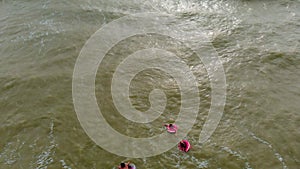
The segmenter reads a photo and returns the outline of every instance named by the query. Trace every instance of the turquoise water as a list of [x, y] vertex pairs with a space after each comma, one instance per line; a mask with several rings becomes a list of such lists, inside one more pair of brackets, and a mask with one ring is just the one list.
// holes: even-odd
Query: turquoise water
[[[45, 0], [41, 1], [11, 1], [1, 0], [0, 6], [0, 165], [2, 169], [13, 168], [70, 168], [74, 169], [93, 168], [114, 168], [122, 161], [132, 161], [139, 168], [178, 168], [241, 169], [270, 168], [297, 169], [300, 165], [300, 107], [299, 103], [300, 99], [300, 1], [285, 0], [263, 1], [170, 1], [155, 0], [143, 1], [96, 1], [92, 0], [84, 1]], [[176, 147], [158, 156], [143, 158], [128, 158], [115, 155], [101, 148], [90, 139], [81, 126], [75, 112], [72, 97], [72, 77], [76, 60], [82, 48], [91, 35], [102, 26], [126, 15], [141, 12], [160, 12], [172, 14], [178, 17], [174, 24], [183, 25], [187, 29], [193, 30], [199, 28], [204, 30], [220, 57], [225, 71], [227, 92], [225, 109], [218, 127], [206, 144], [198, 144], [199, 134], [207, 117], [211, 101], [211, 89], [208, 76], [203, 63], [194, 57], [185, 58], [197, 78], [201, 102], [196, 123], [186, 137], [192, 144], [192, 150], [186, 154], [178, 151]], [[119, 43], [108, 53], [104, 63], [104, 69], [98, 70], [96, 82], [96, 96], [103, 111], [103, 115], [112, 127], [121, 133], [134, 137], [149, 137], [163, 132], [162, 124], [166, 121], [172, 121], [176, 118], [180, 103], [179, 87], [171, 76], [159, 70], [146, 70], [137, 75], [130, 87], [132, 104], [139, 110], [146, 111], [149, 107], [148, 95], [151, 89], [160, 88], [165, 91], [168, 101], [165, 112], [159, 119], [148, 124], [131, 123], [119, 114], [113, 106], [109, 91], [110, 87], [110, 76], [122, 57], [142, 47], [156, 43], [161, 46], [169, 44], [181, 46], [176, 42], [156, 34], [146, 36], [134, 36]], [[187, 49], [180, 47], [176, 48], [183, 57], [190, 53]]]

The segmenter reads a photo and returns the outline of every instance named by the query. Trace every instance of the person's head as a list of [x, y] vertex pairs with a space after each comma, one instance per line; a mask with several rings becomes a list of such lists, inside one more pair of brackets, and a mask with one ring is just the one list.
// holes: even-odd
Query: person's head
[[121, 168], [125, 168], [126, 164], [125, 166], [125, 163], [122, 163], [120, 164]]
[[171, 123], [170, 122], [169, 127], [172, 127], [174, 125]]
[[181, 140], [180, 145], [181, 147], [185, 148], [186, 146], [186, 144], [182, 141]]

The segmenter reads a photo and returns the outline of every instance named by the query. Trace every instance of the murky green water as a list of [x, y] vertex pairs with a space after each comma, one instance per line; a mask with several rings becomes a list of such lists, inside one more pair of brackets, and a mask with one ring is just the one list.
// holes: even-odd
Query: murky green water
[[[0, 137], [0, 168], [6, 169], [11, 168], [70, 168], [74, 169], [93, 168], [113, 168], [121, 161], [132, 161], [140, 168], [169, 168], [251, 169], [281, 168], [297, 169], [300, 165], [300, 46], [300, 1], [293, 0], [255, 1], [173, 1], [169, 0], [129, 1], [102, 0], [76, 1], [53, 0], [31, 1], [1, 0], [0, 5]], [[200, 61], [192, 57], [184, 58], [189, 52], [183, 48], [176, 48], [193, 71], [199, 83], [199, 95], [201, 99], [200, 111], [195, 125], [187, 137], [192, 145], [191, 151], [186, 154], [179, 152], [176, 147], [158, 156], [139, 159], [133, 159], [116, 156], [100, 148], [86, 135], [77, 118], [72, 99], [72, 76], [75, 63], [81, 49], [90, 36], [103, 25], [123, 16], [139, 12], [163, 12], [177, 15], [176, 25], [185, 25], [189, 29], [202, 28], [210, 38], [220, 57], [225, 70], [227, 85], [227, 98], [223, 117], [217, 129], [208, 142], [202, 145], [198, 144], [199, 134], [207, 116], [211, 100], [211, 90], [206, 70]], [[168, 99], [166, 110], [160, 118], [148, 124], [131, 123], [119, 114], [113, 107], [109, 91], [111, 74], [119, 63], [121, 57], [145, 45], [158, 44], [162, 45], [177, 43], [156, 35], [136, 36], [121, 42], [110, 51], [103, 63], [106, 68], [98, 71], [96, 82], [96, 96], [107, 120], [118, 132], [135, 137], [149, 137], [163, 132], [161, 125], [166, 121], [175, 120], [180, 104], [180, 95], [179, 88], [170, 75], [158, 70], [146, 70], [137, 75], [130, 87], [132, 103], [138, 110], [145, 111], [151, 106], [147, 99], [151, 89], [156, 88], [164, 89]]]

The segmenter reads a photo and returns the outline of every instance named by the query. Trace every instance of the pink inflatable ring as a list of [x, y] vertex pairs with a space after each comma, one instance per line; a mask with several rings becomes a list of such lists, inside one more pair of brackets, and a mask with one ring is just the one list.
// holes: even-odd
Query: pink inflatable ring
[[175, 134], [176, 133], [178, 129], [176, 125], [174, 124], [167, 124], [163, 126], [167, 127], [166, 128], [168, 133]]
[[183, 140], [179, 142], [178, 145], [179, 150], [186, 152], [188, 152], [191, 146], [189, 142], [187, 140]]

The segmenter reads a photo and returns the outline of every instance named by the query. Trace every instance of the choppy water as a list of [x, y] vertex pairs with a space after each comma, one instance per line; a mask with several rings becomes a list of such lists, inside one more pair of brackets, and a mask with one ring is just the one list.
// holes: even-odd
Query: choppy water
[[[0, 5], [0, 148], [0, 168], [33, 168], [37, 169], [52, 168], [80, 169], [85, 168], [113, 168], [121, 161], [132, 161], [140, 168], [210, 168], [251, 169], [272, 168], [295, 169], [300, 167], [300, 45], [300, 0], [252, 1], [195, 1], [150, 0], [146, 1], [127, 1], [103, 0], [75, 1], [53, 0], [31, 1], [1, 0]], [[138, 12], [162, 12], [177, 15], [177, 25], [186, 25], [187, 29], [203, 28], [210, 38], [220, 57], [225, 70], [227, 85], [227, 101], [222, 119], [217, 129], [208, 142], [202, 145], [197, 144], [200, 131], [208, 112], [211, 99], [209, 81], [205, 70], [198, 60], [188, 60], [198, 74], [201, 104], [197, 123], [187, 137], [194, 147], [188, 154], [179, 153], [176, 147], [158, 156], [140, 159], [131, 159], [117, 156], [106, 151], [99, 147], [86, 135], [77, 118], [72, 101], [72, 76], [75, 63], [81, 49], [90, 36], [103, 25], [123, 16]], [[169, 99], [166, 111], [177, 112], [179, 100], [178, 89], [169, 76], [160, 71], [144, 71], [132, 83], [132, 103], [140, 110], [146, 110], [149, 106], [147, 99], [151, 86], [158, 86], [166, 90]], [[136, 137], [145, 137], [162, 132], [162, 128], [156, 128], [165, 121], [176, 117], [171, 113], [165, 114], [158, 120], [143, 126], [125, 121], [126, 129], [120, 121], [124, 119], [109, 106], [111, 102], [106, 89], [110, 82], [105, 80], [106, 76], [101, 77], [98, 72], [97, 86], [98, 100], [104, 101], [106, 106], [104, 115], [112, 126], [120, 132]], [[137, 36], [121, 42], [108, 54], [116, 58], [138, 48], [146, 41]], [[107, 59], [107, 72], [111, 72], [118, 63], [113, 59]]]

